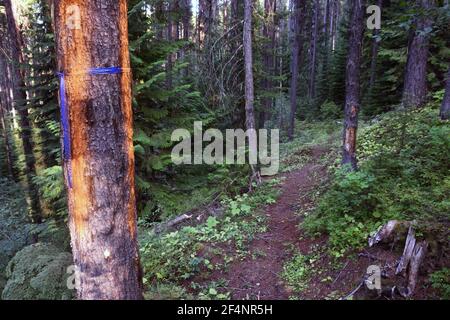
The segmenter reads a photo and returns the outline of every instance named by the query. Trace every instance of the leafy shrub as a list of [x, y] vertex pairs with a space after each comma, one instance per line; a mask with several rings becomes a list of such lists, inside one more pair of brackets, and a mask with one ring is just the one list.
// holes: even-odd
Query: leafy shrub
[[39, 192], [42, 199], [46, 204], [51, 205], [53, 210], [58, 217], [67, 217], [67, 211], [66, 192], [65, 188], [64, 183], [63, 171], [61, 166], [54, 166], [42, 170], [38, 175], [33, 178], [34, 183], [38, 186]]
[[240, 253], [246, 252], [245, 245], [252, 240], [255, 233], [265, 231], [264, 216], [257, 214], [256, 209], [261, 205], [272, 203], [275, 199], [278, 191], [275, 187], [280, 181], [275, 180], [266, 182], [253, 193], [249, 195], [244, 194], [233, 198], [227, 198], [222, 201], [225, 211], [222, 217], [211, 216], [202, 224], [195, 226], [187, 226], [176, 231], [161, 235], [151, 233], [146, 236], [141, 234], [141, 258], [145, 273], [144, 281], [153, 287], [159, 284], [167, 284], [188, 279], [202, 270], [213, 270], [218, 267], [212, 263], [208, 257], [208, 251], [216, 244], [233, 242]]
[[341, 108], [336, 105], [333, 101], [325, 101], [320, 108], [320, 112], [322, 120], [323, 119], [340, 119], [342, 118], [343, 112]]
[[295, 292], [301, 292], [307, 288], [309, 277], [310, 271], [311, 269], [308, 262], [308, 257], [301, 254], [296, 254], [283, 266], [283, 270], [281, 276], [288, 286], [292, 288]]
[[444, 268], [431, 274], [430, 278], [431, 284], [432, 282], [432, 287], [440, 291], [441, 295], [442, 298], [446, 300], [450, 299], [450, 269], [448, 268]]
[[450, 127], [438, 119], [436, 110], [429, 108], [404, 112], [391, 112], [370, 126], [363, 130], [358, 139], [360, 142], [360, 171], [348, 173], [345, 169], [337, 169], [331, 187], [322, 197], [314, 214], [307, 217], [304, 226], [309, 233], [325, 231], [329, 234], [333, 255], [339, 257], [349, 248], [357, 249], [364, 246], [370, 233], [389, 220], [394, 219], [408, 219], [426, 223], [449, 216], [450, 208], [450, 161], [448, 155], [450, 151]]

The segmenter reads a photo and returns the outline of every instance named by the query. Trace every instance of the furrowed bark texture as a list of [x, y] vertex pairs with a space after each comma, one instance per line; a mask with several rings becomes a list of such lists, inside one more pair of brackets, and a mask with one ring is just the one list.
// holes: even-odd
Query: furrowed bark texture
[[427, 91], [427, 65], [429, 49], [429, 33], [433, 23], [432, 19], [428, 18], [426, 10], [430, 9], [432, 5], [432, 0], [416, 0], [418, 7], [421, 11], [416, 21], [415, 26], [411, 31], [411, 37], [408, 48], [408, 55], [405, 76], [405, 80], [403, 94], [403, 103], [405, 107], [410, 108], [419, 107], [423, 106], [426, 101]]
[[362, 51], [362, 45], [364, 30], [364, 6], [362, 0], [351, 0], [352, 12], [349, 43], [349, 49], [346, 70], [346, 87], [345, 110], [343, 145], [343, 164], [349, 164], [354, 171], [357, 167], [356, 148], [356, 142], [358, 123], [358, 115], [360, 107], [360, 70]]
[[[69, 223], [74, 260], [79, 276], [78, 298], [83, 299], [141, 299], [141, 277], [136, 232], [136, 216], [134, 182], [134, 158], [132, 136], [131, 75], [128, 47], [127, 0], [84, 1], [80, 0], [60, 0], [54, 1], [58, 67], [65, 74], [66, 86], [66, 97], [69, 114], [72, 158], [64, 163], [66, 178], [71, 171], [72, 187], [68, 186]], [[120, 74], [87, 76], [86, 72], [89, 68], [120, 66], [126, 71]], [[79, 28], [72, 13], [75, 5], [80, 14]]]

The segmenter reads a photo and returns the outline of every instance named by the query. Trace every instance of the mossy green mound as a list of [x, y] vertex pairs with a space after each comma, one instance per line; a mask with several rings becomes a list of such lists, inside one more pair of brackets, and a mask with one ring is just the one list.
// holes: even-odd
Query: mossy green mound
[[67, 288], [67, 278], [71, 275], [67, 273], [67, 268], [73, 263], [71, 254], [66, 252], [62, 252], [56, 247], [49, 244], [38, 243], [26, 247], [17, 253], [9, 263], [6, 269], [6, 276], [8, 280], [2, 294], [2, 299], [7, 300], [24, 299], [40, 299], [57, 300], [72, 299], [74, 295], [75, 291]]

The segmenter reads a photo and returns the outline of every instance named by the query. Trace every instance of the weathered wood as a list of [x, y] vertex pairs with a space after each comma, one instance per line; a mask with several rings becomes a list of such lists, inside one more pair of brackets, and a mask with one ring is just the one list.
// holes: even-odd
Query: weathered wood
[[409, 297], [414, 294], [417, 285], [417, 281], [420, 267], [427, 253], [428, 244], [427, 240], [417, 241], [413, 222], [392, 220], [383, 226], [374, 236], [369, 239], [369, 245], [372, 246], [378, 243], [391, 241], [395, 241], [406, 233], [406, 225], [408, 228], [407, 236], [406, 238], [402, 255], [399, 260], [395, 272], [396, 275], [401, 275], [402, 279], [407, 279], [407, 283], [406, 287], [402, 285], [392, 287], [392, 292], [397, 291], [402, 297]]
[[410, 263], [410, 267], [408, 279], [408, 295], [411, 296], [415, 291], [420, 267], [425, 257], [427, 250], [428, 245], [426, 241], [421, 241], [415, 245], [414, 249], [411, 256]]
[[393, 243], [402, 236], [402, 233], [406, 233], [412, 223], [405, 221], [392, 220], [381, 227], [379, 231], [369, 238], [369, 247], [373, 247], [375, 245], [379, 243]]
[[410, 227], [408, 231], [407, 239], [406, 240], [404, 250], [401, 258], [396, 269], [396, 274], [399, 274], [404, 272], [407, 268], [412, 256], [416, 243], [415, 232], [413, 228], [414, 227]]

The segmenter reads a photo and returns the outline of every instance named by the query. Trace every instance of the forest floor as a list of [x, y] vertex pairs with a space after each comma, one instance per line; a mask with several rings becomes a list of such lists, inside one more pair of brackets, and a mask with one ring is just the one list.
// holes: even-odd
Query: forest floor
[[[288, 299], [291, 294], [280, 277], [285, 262], [291, 254], [293, 248], [297, 248], [301, 253], [308, 253], [315, 241], [303, 238], [298, 226], [302, 218], [297, 214], [300, 209], [306, 209], [312, 205], [313, 199], [307, 195], [317, 188], [327, 176], [326, 166], [318, 161], [328, 150], [320, 145], [312, 148], [311, 161], [300, 169], [283, 175], [284, 179], [281, 188], [281, 193], [277, 202], [266, 207], [263, 212], [267, 217], [268, 231], [259, 235], [249, 246], [250, 257], [258, 256], [256, 259], [250, 258], [232, 264], [224, 276], [229, 282], [229, 287], [232, 299], [261, 299], [265, 300], [282, 299]], [[223, 276], [219, 273], [212, 276], [217, 277]]]
[[[309, 148], [309, 160], [300, 168], [281, 174], [280, 193], [276, 202], [266, 206], [258, 212], [266, 218], [267, 230], [256, 235], [249, 245], [244, 257], [239, 258], [233, 246], [222, 246], [223, 254], [227, 256], [237, 256], [226, 268], [216, 269], [207, 275], [196, 277], [192, 280], [203, 284], [222, 282], [229, 298], [237, 300], [332, 299], [372, 299], [377, 297], [376, 292], [372, 292], [360, 285], [370, 265], [378, 265], [382, 270], [391, 269], [398, 260], [398, 255], [394, 252], [381, 247], [370, 248], [357, 252], [350, 252], [340, 259], [333, 259], [328, 252], [328, 239], [326, 235], [308, 236], [302, 230], [302, 222], [306, 214], [315, 208], [315, 204], [320, 189], [327, 185], [329, 178], [327, 167], [333, 155], [330, 146], [316, 145]], [[433, 292], [421, 286], [412, 298], [420, 299], [432, 296]], [[360, 290], [353, 291], [360, 286]], [[185, 282], [186, 287], [190, 281]]]

